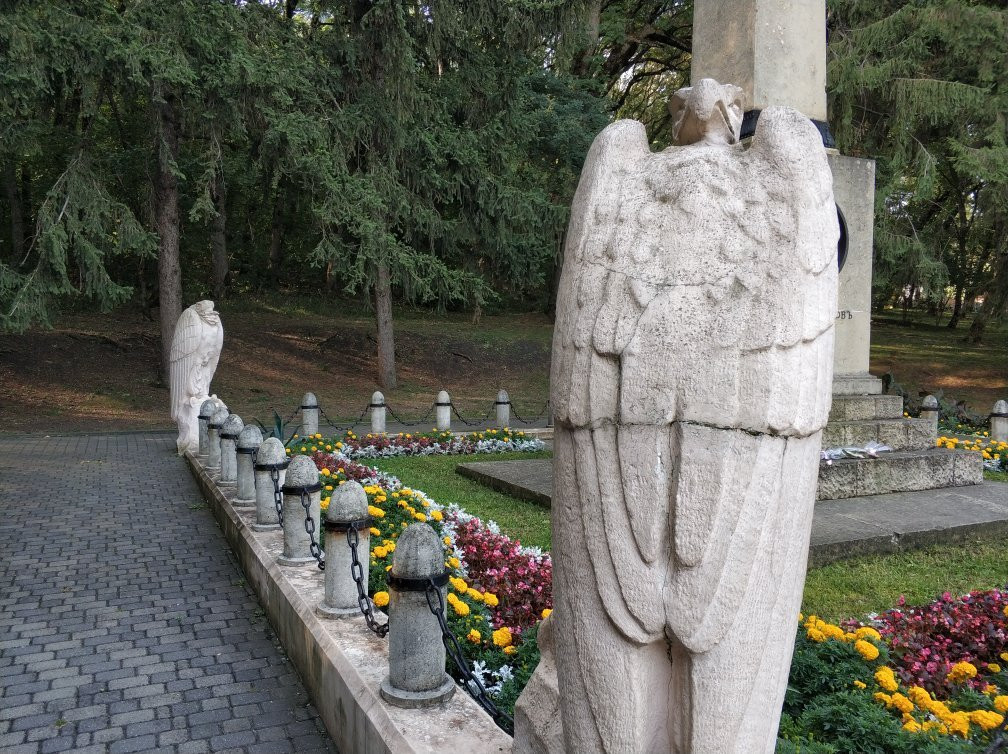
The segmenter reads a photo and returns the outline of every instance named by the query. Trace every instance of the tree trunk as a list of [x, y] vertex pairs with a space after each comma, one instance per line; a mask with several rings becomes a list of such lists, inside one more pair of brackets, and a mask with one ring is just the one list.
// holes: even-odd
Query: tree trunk
[[957, 328], [959, 322], [962, 314], [964, 294], [965, 293], [964, 286], [957, 284], [954, 299], [953, 309], [950, 320], [947, 324], [948, 328], [953, 329]]
[[159, 306], [162, 366], [161, 374], [165, 385], [170, 384], [169, 372], [171, 344], [175, 327], [182, 311], [181, 300], [181, 274], [179, 248], [178, 181], [174, 171], [174, 164], [178, 157], [179, 143], [179, 125], [173, 97], [166, 94], [164, 102], [155, 104], [158, 132], [158, 137], [155, 143], [154, 210], [155, 229], [158, 235], [158, 260]]
[[21, 197], [17, 179], [16, 166], [13, 160], [5, 164], [3, 177], [4, 189], [10, 207], [11, 219], [11, 251], [10, 256], [11, 266], [19, 266], [24, 250], [24, 220]]
[[995, 272], [994, 279], [986, 292], [984, 302], [972, 321], [969, 331], [966, 337], [966, 342], [974, 344], [980, 344], [987, 324], [991, 319], [996, 319], [1002, 316], [1008, 307], [1008, 252], [1000, 255]]
[[218, 180], [214, 188], [213, 195], [214, 204], [217, 212], [212, 221], [211, 232], [212, 261], [213, 269], [213, 295], [216, 300], [223, 299], [229, 279], [229, 263], [226, 240], [226, 190], [222, 181]]
[[377, 331], [378, 381], [379, 386], [386, 391], [396, 388], [395, 354], [391, 294], [391, 282], [387, 262], [381, 261], [376, 264], [376, 278], [374, 286], [374, 296]]
[[275, 203], [272, 218], [269, 251], [269, 266], [270, 280], [274, 286], [279, 285], [281, 269], [283, 261], [284, 223], [283, 212], [278, 198]]

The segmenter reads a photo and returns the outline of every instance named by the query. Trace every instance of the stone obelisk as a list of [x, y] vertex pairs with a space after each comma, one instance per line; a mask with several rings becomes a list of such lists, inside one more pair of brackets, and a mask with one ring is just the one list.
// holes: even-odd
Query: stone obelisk
[[880, 394], [882, 381], [869, 375], [870, 322], [874, 201], [874, 161], [839, 154], [836, 150], [827, 124], [825, 0], [736, 0], [728, 4], [719, 0], [694, 0], [691, 84], [708, 77], [743, 88], [746, 107], [741, 133], [743, 139], [752, 136], [761, 110], [771, 105], [784, 105], [795, 109], [812, 119], [822, 134], [834, 180], [834, 193], [840, 216], [842, 234], [838, 257], [840, 268], [834, 356], [834, 395]]

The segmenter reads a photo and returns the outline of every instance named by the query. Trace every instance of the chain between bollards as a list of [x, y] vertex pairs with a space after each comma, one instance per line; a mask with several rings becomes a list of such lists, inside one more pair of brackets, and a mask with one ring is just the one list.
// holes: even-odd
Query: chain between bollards
[[[514, 727], [513, 719], [495, 705], [479, 678], [473, 673], [466, 660], [456, 637], [450, 632], [444, 616], [445, 604], [439, 587], [435, 579], [427, 579], [424, 590], [429, 609], [438, 621], [446, 651], [458, 670], [463, 680], [463, 686], [478, 704], [507, 732], [513, 735]], [[435, 597], [437, 602], [432, 601]]]
[[416, 421], [408, 421], [399, 416], [386, 402], [385, 407], [388, 412], [396, 422], [405, 426], [418, 426], [427, 423], [431, 416], [435, 408], [435, 404], [432, 404], [425, 415]]
[[279, 525], [283, 526], [283, 494], [279, 482], [279, 469], [275, 467], [270, 469], [270, 475], [274, 488], [274, 501]]
[[315, 522], [311, 515], [309, 493], [321, 490], [321, 484], [317, 483], [314, 485], [306, 486], [300, 488], [300, 502], [306, 513], [305, 526], [305, 530], [309, 537], [309, 549], [311, 554], [315, 559], [320, 570], [325, 570], [325, 561], [322, 555], [320, 546], [315, 537]]
[[358, 604], [361, 613], [365, 619], [367, 627], [380, 638], [385, 638], [389, 630], [389, 623], [380, 623], [375, 619], [371, 601], [364, 588], [364, 570], [358, 556], [359, 535], [358, 531], [362, 528], [369, 528], [371, 524], [370, 517], [347, 522], [341, 526], [337, 526], [327, 523], [325, 528], [340, 532], [342, 526], [346, 526], [346, 536], [351, 555], [351, 574], [357, 588]]
[[527, 420], [522, 418], [518, 413], [513, 403], [509, 399], [508, 403], [510, 406], [515, 419], [521, 423], [527, 425], [533, 424], [543, 417], [548, 410], [549, 404], [549, 400], [547, 400], [543, 407], [534, 418]]

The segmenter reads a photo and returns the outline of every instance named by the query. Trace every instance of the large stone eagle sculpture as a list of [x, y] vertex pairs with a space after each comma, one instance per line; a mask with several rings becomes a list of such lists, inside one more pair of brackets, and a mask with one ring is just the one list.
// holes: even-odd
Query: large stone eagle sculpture
[[223, 342], [223, 330], [219, 315], [214, 309], [213, 301], [203, 300], [185, 309], [176, 324], [170, 352], [170, 385], [171, 417], [178, 425], [177, 449], [180, 456], [187, 449], [195, 453], [199, 448], [198, 417], [200, 406], [209, 397], [209, 386], [216, 369]]
[[515, 751], [708, 754], [773, 752], [800, 606], [818, 469], [821, 431], [830, 409], [838, 227], [830, 173], [820, 135], [809, 120], [790, 108], [765, 108], [748, 149], [737, 142], [743, 106], [739, 88], [704, 79], [672, 100], [678, 145], [652, 154], [642, 124], [624, 120], [607, 126], [590, 148], [573, 204], [557, 306], [551, 379], [555, 428], [552, 518], [555, 608], [547, 626], [554, 655], [541, 665], [545, 674], [555, 665], [557, 681], [533, 678], [526, 695], [558, 687], [559, 723], [552, 732], [528, 730], [535, 696], [519, 700]]

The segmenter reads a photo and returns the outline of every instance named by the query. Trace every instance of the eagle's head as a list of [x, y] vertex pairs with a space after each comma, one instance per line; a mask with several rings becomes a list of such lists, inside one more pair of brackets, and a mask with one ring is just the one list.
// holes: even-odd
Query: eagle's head
[[733, 144], [738, 143], [743, 114], [743, 93], [740, 87], [729, 84], [720, 84], [713, 79], [703, 78], [694, 86], [680, 89], [673, 95], [668, 105], [673, 121], [672, 135], [675, 144], [681, 146], [698, 143], [715, 144]]

